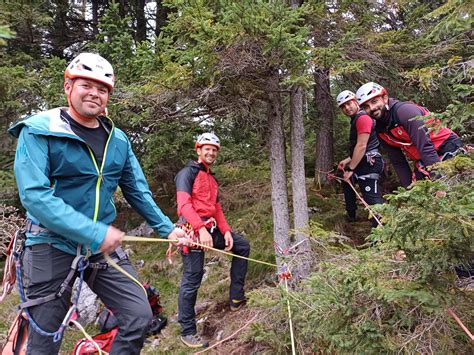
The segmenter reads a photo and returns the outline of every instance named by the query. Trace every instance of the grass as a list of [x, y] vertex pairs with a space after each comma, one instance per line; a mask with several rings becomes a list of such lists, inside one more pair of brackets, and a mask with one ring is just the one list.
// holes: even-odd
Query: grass
[[[216, 167], [216, 175], [221, 185], [220, 198], [228, 221], [235, 231], [246, 236], [251, 245], [251, 257], [259, 260], [275, 263], [274, 251], [270, 182], [268, 163], [259, 165], [224, 165]], [[173, 263], [169, 265], [165, 255], [168, 244], [151, 244], [129, 243], [124, 248], [132, 251], [131, 257], [132, 263], [144, 266], [137, 270], [140, 280], [148, 282], [159, 290], [163, 306], [168, 317], [168, 325], [161, 334], [148, 340], [142, 352], [144, 354], [188, 354], [189, 350], [179, 340], [180, 328], [177, 322], [177, 297], [182, 271], [181, 257], [177, 254], [173, 259]], [[250, 305], [235, 314], [227, 310], [230, 262], [229, 257], [211, 251], [206, 253], [205, 267], [206, 275], [198, 294], [197, 305], [203, 308], [198, 315], [198, 329], [213, 342], [218, 332], [222, 331], [224, 337], [229, 335], [250, 319], [257, 308]], [[321, 191], [311, 191], [312, 181], [308, 180], [308, 202], [313, 211], [311, 219], [321, 223], [326, 230], [348, 227], [340, 221], [344, 218], [343, 202], [340, 195], [334, 200], [335, 187], [326, 187]], [[276, 272], [272, 267], [250, 262], [245, 286], [248, 291], [263, 288], [273, 288], [277, 282]], [[10, 297], [8, 301], [0, 305], [0, 318], [8, 321], [0, 321], [0, 332], [5, 333], [14, 314], [13, 310], [18, 301], [18, 297]], [[117, 221], [118, 225], [128, 230], [137, 226], [143, 220], [135, 213], [119, 205], [122, 210]], [[84, 336], [77, 329], [67, 329], [61, 349], [61, 353], [70, 353], [78, 340]], [[244, 332], [227, 344], [230, 350], [237, 348], [250, 350], [253, 345]], [[160, 205], [165, 212], [174, 210], [173, 201], [162, 199]], [[356, 232], [362, 234], [371, 229], [368, 222], [360, 222], [361, 230]], [[99, 332], [93, 325], [86, 328], [91, 336]]]

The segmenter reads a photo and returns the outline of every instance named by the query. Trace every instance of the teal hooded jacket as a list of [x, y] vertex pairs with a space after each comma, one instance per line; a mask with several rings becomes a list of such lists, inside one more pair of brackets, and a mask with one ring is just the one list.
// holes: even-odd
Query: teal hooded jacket
[[48, 232], [36, 233], [27, 233], [26, 246], [45, 243], [70, 254], [76, 254], [78, 244], [90, 250], [94, 254], [98, 253], [108, 227], [115, 219], [114, 193], [119, 186], [126, 200], [147, 222], [160, 236], [167, 237], [174, 227], [169, 218], [163, 214], [154, 201], [142, 170], [132, 150], [131, 145], [125, 133], [114, 126], [112, 121], [106, 118], [102, 118], [110, 129], [101, 166], [97, 165], [92, 151], [83, 140], [73, 132], [67, 120], [61, 118], [60, 107], [31, 116], [9, 128], [9, 133], [18, 138], [14, 167], [15, 176], [22, 204], [27, 211], [27, 215], [34, 223], [46, 228]]

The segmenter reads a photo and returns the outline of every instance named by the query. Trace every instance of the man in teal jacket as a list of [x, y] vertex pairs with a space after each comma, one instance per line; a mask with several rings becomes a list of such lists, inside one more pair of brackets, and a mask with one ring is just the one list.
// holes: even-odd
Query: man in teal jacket
[[[113, 197], [118, 186], [129, 203], [160, 236], [186, 243], [184, 232], [175, 228], [169, 218], [163, 214], [153, 199], [145, 178], [125, 133], [114, 126], [113, 122], [103, 115], [115, 82], [112, 66], [104, 58], [92, 53], [82, 53], [70, 63], [65, 72], [64, 88], [69, 104], [68, 108], [58, 108], [31, 116], [10, 128], [8, 132], [19, 138], [16, 153], [14, 169], [21, 201], [27, 212], [26, 245], [22, 257], [24, 285], [28, 302], [24, 304], [32, 319], [39, 327], [33, 327], [30, 319], [28, 343], [28, 354], [57, 354], [60, 347], [60, 337], [46, 336], [46, 333], [54, 334], [66, 316], [71, 298], [71, 286], [76, 275], [68, 277], [73, 262], [78, 254], [87, 255], [92, 267], [85, 270], [84, 276], [89, 285], [118, 319], [119, 330], [112, 347], [111, 354], [139, 354], [141, 349], [152, 314], [146, 295], [136, 280], [136, 275], [127, 256], [120, 247], [124, 233], [111, 225], [116, 216]], [[106, 251], [130, 276], [124, 275], [106, 263], [103, 255]]]

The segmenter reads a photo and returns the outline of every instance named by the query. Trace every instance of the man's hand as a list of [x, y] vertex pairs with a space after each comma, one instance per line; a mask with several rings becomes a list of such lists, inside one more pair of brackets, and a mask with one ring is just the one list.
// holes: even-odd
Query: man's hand
[[124, 238], [125, 234], [125, 233], [118, 229], [110, 225], [107, 230], [107, 232], [103, 241], [100, 247], [100, 251], [103, 253], [109, 253], [113, 252], [116, 248], [120, 246], [123, 238]]
[[344, 170], [345, 166], [350, 163], [351, 159], [349, 156], [348, 158], [347, 158], [343, 160], [338, 163], [338, 167], [336, 167], [340, 170]]
[[230, 251], [233, 247], [233, 240], [232, 235], [230, 231], [227, 231], [224, 235], [225, 242], [225, 246], [224, 250], [226, 251]]
[[351, 176], [352, 178], [353, 172], [354, 171], [345, 171], [343, 177], [343, 178], [346, 182], [350, 181]]
[[[213, 247], [213, 240], [211, 235], [206, 228], [207, 227], [203, 227], [199, 230], [199, 234], [200, 244], [206, 247]], [[203, 249], [206, 250], [206, 248]]]
[[187, 246], [191, 245], [191, 241], [192, 241], [181, 228], [176, 228], [166, 237], [170, 240], [177, 241], [177, 245], [180, 246]]

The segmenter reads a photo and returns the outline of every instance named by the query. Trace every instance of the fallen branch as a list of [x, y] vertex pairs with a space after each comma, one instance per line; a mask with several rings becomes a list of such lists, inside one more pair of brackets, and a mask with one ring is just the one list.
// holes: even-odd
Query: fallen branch
[[[255, 316], [240, 328], [233, 333], [229, 336], [220, 341], [205, 349], [195, 353], [193, 354], [201, 354], [216, 347], [221, 344], [227, 341], [232, 338], [240, 332], [247, 327], [253, 322], [255, 321], [259, 314], [257, 313]], [[263, 318], [266, 317], [265, 315]]]

